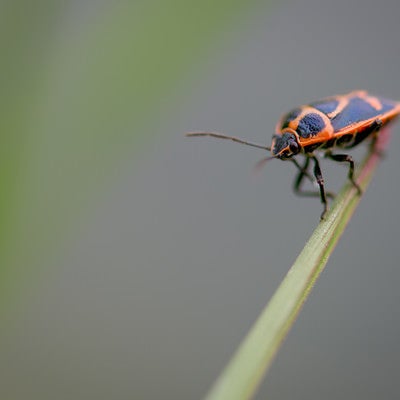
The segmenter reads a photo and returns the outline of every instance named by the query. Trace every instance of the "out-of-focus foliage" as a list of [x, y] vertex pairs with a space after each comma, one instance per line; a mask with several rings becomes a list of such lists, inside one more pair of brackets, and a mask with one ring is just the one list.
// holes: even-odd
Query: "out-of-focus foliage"
[[0, 46], [1, 50], [0, 97], [0, 125], [2, 129], [0, 167], [0, 261], [1, 301], [24, 282], [29, 282], [38, 268], [49, 262], [67, 234], [76, 228], [79, 219], [101, 188], [101, 183], [115, 175], [118, 164], [123, 158], [134, 155], [141, 142], [139, 138], [167, 107], [169, 92], [177, 85], [188, 68], [199, 63], [216, 38], [231, 24], [240, 19], [240, 14], [251, 3], [224, 0], [216, 2], [209, 0], [194, 3], [181, 0], [117, 2], [95, 2], [91, 1], [57, 2], [48, 0], [28, 1], [9, 0], [0, 2]]

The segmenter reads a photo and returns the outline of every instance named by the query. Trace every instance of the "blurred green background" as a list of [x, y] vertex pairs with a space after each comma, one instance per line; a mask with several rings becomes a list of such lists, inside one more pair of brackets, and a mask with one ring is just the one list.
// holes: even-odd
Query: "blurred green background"
[[[177, 399], [202, 398], [279, 283], [317, 223], [322, 208], [318, 200], [294, 197], [290, 187], [294, 174], [291, 163], [271, 162], [258, 177], [252, 177], [252, 168], [263, 152], [206, 139], [184, 139], [185, 130], [216, 130], [268, 144], [278, 117], [298, 104], [355, 89], [366, 89], [383, 96], [400, 100], [400, 5], [397, 0], [369, 1], [362, 0], [261, 2], [223, 1], [186, 2], [177, 0], [117, 2], [87, 1], [4, 1], [0, 1], [1, 90], [0, 124], [2, 128], [0, 217], [0, 290], [0, 398], [19, 399]], [[400, 227], [398, 171], [400, 167], [400, 125], [393, 128], [392, 145], [362, 203], [260, 391], [259, 398], [335, 399], [339, 396], [368, 399], [398, 397], [397, 375], [400, 358], [399, 271], [397, 249]], [[328, 188], [338, 189], [346, 177], [346, 169], [324, 160], [323, 167]], [[364, 149], [354, 152], [358, 160]]]

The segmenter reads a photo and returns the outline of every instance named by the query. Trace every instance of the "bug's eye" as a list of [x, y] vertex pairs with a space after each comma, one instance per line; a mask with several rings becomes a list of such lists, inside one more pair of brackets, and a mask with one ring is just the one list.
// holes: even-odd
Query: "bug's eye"
[[297, 154], [299, 151], [299, 147], [297, 143], [297, 142], [294, 141], [290, 143], [289, 147], [290, 151], [294, 154]]

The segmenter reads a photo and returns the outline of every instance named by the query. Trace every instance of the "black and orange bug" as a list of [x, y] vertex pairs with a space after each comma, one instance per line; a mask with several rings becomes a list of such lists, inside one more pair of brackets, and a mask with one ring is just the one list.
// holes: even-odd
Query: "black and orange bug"
[[[208, 136], [225, 139], [270, 151], [272, 156], [265, 158], [262, 162], [275, 158], [292, 161], [295, 165], [299, 172], [294, 182], [294, 190], [297, 194], [305, 196], [319, 196], [324, 207], [321, 216], [322, 220], [328, 208], [327, 197], [334, 197], [331, 193], [325, 191], [324, 181], [319, 162], [315, 151], [323, 151], [326, 157], [338, 162], [349, 163], [348, 178], [361, 194], [361, 190], [354, 178], [354, 162], [351, 155], [331, 153], [334, 148], [351, 149], [368, 137], [372, 137], [371, 149], [373, 149], [378, 133], [381, 128], [400, 115], [400, 102], [389, 100], [371, 95], [364, 91], [354, 91], [347, 94], [334, 96], [310, 103], [296, 108], [283, 116], [278, 122], [270, 147], [265, 146], [215, 132], [195, 132], [187, 133], [187, 136]], [[311, 159], [314, 164], [313, 173], [319, 188], [319, 192], [310, 192], [301, 190], [304, 178], [313, 179], [308, 170]], [[301, 166], [294, 157], [299, 154], [303, 154], [305, 158], [305, 163]]]

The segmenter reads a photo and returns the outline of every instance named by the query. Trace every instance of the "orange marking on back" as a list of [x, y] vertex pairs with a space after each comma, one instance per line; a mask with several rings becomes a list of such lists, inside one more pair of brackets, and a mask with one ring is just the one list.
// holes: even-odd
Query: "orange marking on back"
[[333, 111], [327, 114], [330, 119], [332, 119], [342, 112], [345, 107], [349, 104], [349, 98], [346, 96], [337, 96], [336, 99], [337, 100], [339, 101], [338, 104], [337, 108]]
[[359, 95], [360, 99], [361, 98], [372, 107], [378, 111], [380, 111], [382, 108], [382, 104], [380, 100], [376, 97], [370, 96], [366, 93], [364, 93]]

